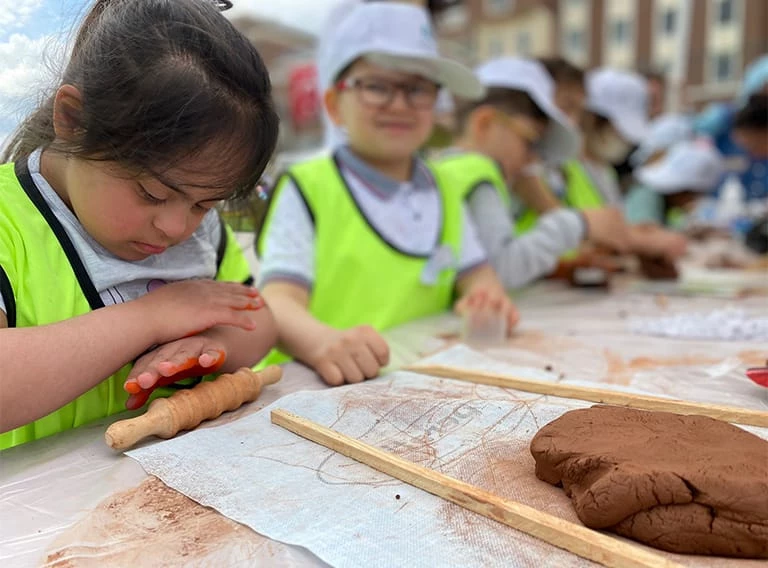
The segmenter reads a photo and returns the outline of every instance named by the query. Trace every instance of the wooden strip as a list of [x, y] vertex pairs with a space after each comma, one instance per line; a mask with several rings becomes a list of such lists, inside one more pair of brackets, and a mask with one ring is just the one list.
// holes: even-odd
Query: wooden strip
[[433, 376], [507, 388], [528, 392], [640, 409], [669, 412], [687, 415], [701, 415], [729, 422], [747, 425], [768, 427], [768, 412], [735, 407], [685, 401], [598, 388], [519, 378], [506, 375], [440, 365], [410, 365], [402, 369], [409, 371]]
[[409, 484], [484, 516], [541, 539], [553, 545], [609, 567], [624, 568], [682, 568], [682, 566], [650, 551], [543, 512], [523, 504], [504, 499], [482, 489], [411, 462], [288, 412], [280, 409], [271, 412], [271, 422], [302, 437], [324, 446]]

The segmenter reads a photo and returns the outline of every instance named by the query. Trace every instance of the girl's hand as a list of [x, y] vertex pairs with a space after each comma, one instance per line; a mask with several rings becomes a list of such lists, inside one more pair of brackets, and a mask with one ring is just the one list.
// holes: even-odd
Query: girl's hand
[[138, 359], [124, 383], [124, 389], [130, 394], [125, 407], [132, 410], [144, 405], [154, 390], [187, 378], [200, 376], [216, 372], [226, 361], [226, 348], [220, 341], [203, 336], [195, 336], [177, 340], [160, 346], [147, 353]]
[[237, 283], [208, 280], [191, 280], [167, 284], [134, 301], [143, 309], [143, 319], [154, 329], [154, 344], [163, 344], [181, 338], [190, 336], [213, 327], [222, 325], [238, 327], [247, 330], [253, 330], [257, 326], [254, 311], [261, 309], [265, 304], [256, 288]]
[[454, 310], [457, 314], [462, 315], [473, 312], [479, 313], [484, 311], [500, 315], [506, 322], [506, 335], [511, 336], [513, 330], [519, 321], [519, 313], [514, 305], [503, 289], [493, 286], [477, 286], [471, 290], [455, 304]]

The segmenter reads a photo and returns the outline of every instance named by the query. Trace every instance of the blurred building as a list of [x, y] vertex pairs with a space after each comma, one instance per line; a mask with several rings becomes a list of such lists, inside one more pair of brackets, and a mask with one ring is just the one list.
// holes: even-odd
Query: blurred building
[[247, 16], [232, 18], [233, 24], [256, 46], [269, 71], [273, 86], [274, 99], [281, 121], [278, 150], [308, 148], [315, 146], [322, 137], [322, 125], [316, 107], [318, 101], [315, 89], [313, 60], [316, 37], [310, 33], [274, 21]]
[[675, 98], [684, 107], [699, 108], [712, 101], [728, 99], [736, 95], [745, 66], [759, 55], [768, 52], [768, 0], [465, 0], [464, 5], [450, 9], [441, 16], [439, 26], [441, 36], [459, 43], [479, 61], [504, 55], [537, 56], [562, 54], [573, 62], [587, 68], [604, 65], [639, 69], [654, 68], [672, 75], [671, 89], [676, 89]]

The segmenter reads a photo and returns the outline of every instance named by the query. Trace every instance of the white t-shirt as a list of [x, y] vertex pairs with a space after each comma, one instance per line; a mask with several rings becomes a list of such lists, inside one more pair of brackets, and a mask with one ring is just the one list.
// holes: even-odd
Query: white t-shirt
[[[367, 220], [380, 235], [396, 248], [410, 255], [437, 255], [435, 248], [442, 225], [442, 210], [440, 193], [429, 170], [419, 158], [415, 160], [411, 180], [399, 183], [377, 171], [356, 156], [346, 147], [341, 147], [336, 154], [342, 176]], [[315, 278], [315, 231], [312, 218], [297, 187], [288, 179], [281, 188], [272, 205], [274, 209], [267, 232], [263, 237], [263, 256], [260, 267], [260, 286], [275, 280], [286, 280], [312, 288]], [[486, 255], [465, 207], [462, 211], [462, 229], [461, 258], [457, 259], [456, 266], [460, 274], [472, 269], [486, 262]]]
[[[125, 261], [111, 254], [92, 238], [40, 172], [40, 161], [41, 151], [37, 150], [28, 158], [28, 168], [34, 182], [46, 203], [65, 230], [105, 306], [117, 304], [136, 299], [157, 287], [169, 282], [201, 278], [214, 279], [217, 272], [217, 253], [222, 236], [220, 219], [217, 211], [213, 210], [204, 216], [202, 223], [188, 240], [166, 250], [162, 254], [154, 255], [140, 261]], [[0, 296], [0, 309], [5, 312], [5, 303]]]

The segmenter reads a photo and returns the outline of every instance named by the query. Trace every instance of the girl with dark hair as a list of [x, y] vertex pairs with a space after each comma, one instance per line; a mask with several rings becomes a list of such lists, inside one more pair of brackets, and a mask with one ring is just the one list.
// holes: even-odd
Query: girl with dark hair
[[255, 364], [275, 343], [275, 323], [252, 283], [247, 263], [230, 229], [222, 223], [215, 208], [220, 201], [252, 192], [275, 148], [278, 128], [267, 70], [253, 45], [232, 26], [211, 0], [96, 0], [81, 25], [57, 90], [22, 123], [7, 147], [0, 173], [0, 341], [4, 348], [0, 368], [0, 450], [144, 404], [155, 388], [197, 375]]

